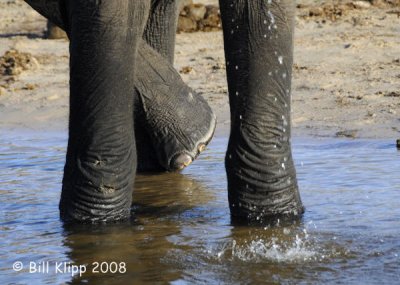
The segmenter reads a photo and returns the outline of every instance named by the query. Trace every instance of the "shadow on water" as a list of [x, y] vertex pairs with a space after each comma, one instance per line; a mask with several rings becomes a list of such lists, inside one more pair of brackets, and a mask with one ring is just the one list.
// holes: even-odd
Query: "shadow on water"
[[[400, 179], [395, 170], [399, 167], [400, 153], [387, 141], [298, 140], [293, 143], [302, 197], [307, 210], [301, 221], [272, 227], [232, 225], [227, 204], [226, 181], [223, 161], [227, 139], [215, 138], [208, 151], [181, 174], [169, 173], [150, 175], [138, 175], [133, 196], [133, 219], [126, 223], [103, 226], [96, 225], [64, 226], [58, 218], [58, 205], [66, 139], [58, 134], [11, 134], [0, 138], [0, 207], [1, 211], [0, 230], [0, 280], [2, 284], [58, 284], [66, 282], [73, 284], [126, 284], [163, 283], [180, 284], [191, 283], [222, 284], [339, 283], [350, 284], [397, 283], [400, 279], [400, 241], [398, 237], [400, 233]], [[29, 273], [30, 263], [50, 263], [50, 272]], [[71, 264], [86, 265], [87, 272], [73, 276], [67, 270]], [[66, 263], [67, 272], [55, 272], [56, 262]], [[20, 260], [25, 267], [20, 271], [12, 271], [12, 263]]]

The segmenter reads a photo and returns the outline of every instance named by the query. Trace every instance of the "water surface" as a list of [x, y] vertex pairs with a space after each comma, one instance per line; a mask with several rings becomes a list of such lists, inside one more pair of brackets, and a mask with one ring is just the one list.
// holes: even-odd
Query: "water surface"
[[[0, 142], [0, 284], [58, 284], [62, 283], [119, 284], [185, 284], [189, 283], [204, 284], [400, 284], [400, 153], [392, 142], [377, 140], [340, 140], [294, 139], [293, 147], [302, 199], [306, 207], [304, 218], [296, 224], [270, 227], [231, 226], [227, 200], [226, 181], [223, 163], [226, 139], [215, 138], [207, 151], [191, 166], [179, 174], [142, 175], [137, 177], [133, 209], [135, 218], [129, 222], [117, 225], [64, 227], [58, 217], [58, 205], [66, 145], [66, 135], [58, 133], [3, 132]], [[126, 264], [126, 273], [91, 273], [94, 261]], [[56, 261], [87, 266], [88, 271], [81, 276], [54, 272]], [[29, 273], [29, 262], [38, 264], [49, 262], [50, 273]], [[24, 268], [17, 272], [11, 268], [16, 261], [22, 262]]]

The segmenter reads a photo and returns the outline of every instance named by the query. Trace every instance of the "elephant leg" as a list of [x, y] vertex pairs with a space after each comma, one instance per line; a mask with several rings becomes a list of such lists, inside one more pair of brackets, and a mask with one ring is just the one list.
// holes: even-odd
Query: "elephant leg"
[[66, 0], [23, 0], [39, 13], [49, 20], [49, 21], [53, 23], [68, 33], [68, 22], [66, 18], [67, 17], [66, 8]]
[[[151, 10], [144, 34], [144, 39], [147, 44], [140, 45], [139, 56], [142, 60], [138, 60], [141, 72], [137, 74], [137, 88], [139, 96], [139, 102], [135, 118], [138, 155], [138, 171], [149, 171], [158, 169], [179, 170], [190, 164], [205, 147], [212, 137], [216, 123], [215, 116], [205, 100], [186, 85], [173, 67], [176, 30], [177, 26], [179, 0], [151, 0]], [[153, 159], [155, 153], [158, 160]]]
[[[173, 170], [182, 168], [194, 160], [205, 147], [212, 138], [216, 124], [216, 118], [210, 107], [204, 98], [192, 90], [184, 83], [179, 74], [167, 60], [153, 49], [149, 47], [146, 43], [142, 42], [139, 49], [138, 55], [137, 68], [141, 71], [136, 74], [136, 86], [139, 95], [140, 105], [143, 110], [145, 129], [150, 138], [159, 162], [164, 169]], [[184, 159], [188, 156], [188, 160]]]
[[133, 120], [133, 106], [134, 100], [132, 94], [135, 85], [133, 75], [136, 70], [137, 48], [143, 33], [150, 5], [150, 0], [124, 0], [102, 1], [72, 0], [67, 2], [70, 44], [70, 116], [68, 145], [60, 205], [61, 216], [64, 220], [94, 223], [121, 220], [129, 217], [136, 166], [136, 155]]
[[[205, 147], [212, 137], [216, 124], [216, 117], [204, 99], [185, 84], [172, 65], [175, 41], [177, 14], [177, 7], [179, 0], [151, 0], [151, 12], [144, 33], [144, 37], [139, 46], [140, 52], [137, 61], [138, 67], [136, 92], [131, 93], [137, 95], [135, 99], [135, 131], [137, 151], [137, 171], [179, 170], [191, 163]], [[70, 33], [68, 28], [69, 22], [65, 15], [65, 2], [61, 0], [26, 0], [27, 3], [44, 16]]]
[[[172, 65], [173, 62], [174, 46], [175, 42], [176, 26], [173, 25], [175, 16], [177, 14], [175, 0], [151, 0], [151, 7], [149, 17], [145, 29], [143, 38], [147, 43], [164, 57], [169, 60]], [[146, 115], [140, 100], [137, 100], [135, 104], [135, 134], [137, 146], [138, 162], [137, 172], [152, 171], [157, 171], [165, 169], [169, 169], [169, 167], [162, 166], [157, 154], [157, 150], [152, 142], [152, 138], [148, 132], [149, 127], [146, 123]], [[189, 162], [191, 158], [187, 158]]]
[[290, 126], [291, 82], [293, 54], [293, 39], [295, 4], [293, 0], [220, 0], [220, 5], [223, 27], [231, 116], [231, 132], [225, 160], [228, 182], [228, 197], [232, 217], [247, 220], [266, 220], [271, 218], [300, 216], [304, 211], [298, 190], [295, 168], [292, 158], [290, 138], [291, 134]]
[[180, 0], [151, 0], [151, 12], [148, 19], [144, 34], [144, 38], [150, 46], [164, 57], [173, 65], [174, 58], [175, 40], [177, 27], [178, 15], [178, 8]]

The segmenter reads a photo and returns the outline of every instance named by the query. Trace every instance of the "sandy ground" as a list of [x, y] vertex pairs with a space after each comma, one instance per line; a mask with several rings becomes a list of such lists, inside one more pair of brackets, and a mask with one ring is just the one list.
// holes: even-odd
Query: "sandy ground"
[[[332, 137], [341, 136], [361, 138], [400, 138], [400, 5], [394, 0], [391, 5], [375, 0], [374, 5], [363, 1], [328, 1], [318, 4], [309, 0], [299, 0], [298, 5], [296, 22], [292, 120], [294, 136], [323, 136]], [[0, 74], [0, 129], [36, 129], [67, 130], [68, 121], [68, 42], [64, 40], [47, 40], [42, 38], [46, 21], [21, 0], [0, 0], [0, 56], [10, 50], [16, 50], [21, 53], [28, 53], [29, 62], [13, 75]], [[190, 34], [184, 33], [177, 35], [177, 40], [175, 65], [186, 82], [206, 98], [218, 115], [219, 123], [217, 134], [227, 134], [229, 124], [229, 112], [222, 38], [222, 31], [205, 33], [199, 32]], [[215, 0], [197, 2], [215, 4]]]

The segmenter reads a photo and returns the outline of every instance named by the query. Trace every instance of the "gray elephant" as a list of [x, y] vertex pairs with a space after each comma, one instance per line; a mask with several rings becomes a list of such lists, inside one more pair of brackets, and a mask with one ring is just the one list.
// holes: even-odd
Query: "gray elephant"
[[[36, 10], [66, 31], [70, 40], [70, 108], [69, 139], [60, 205], [61, 217], [67, 222], [86, 222], [95, 223], [121, 220], [129, 218], [135, 170], [177, 170], [189, 165], [205, 147], [212, 137], [216, 123], [214, 114], [204, 99], [184, 84], [179, 75], [172, 67], [179, 0], [24, 0]], [[291, 153], [290, 132], [291, 73], [293, 50], [293, 37], [295, 5], [293, 0], [219, 0], [223, 27], [231, 116], [231, 132], [225, 161], [228, 181], [228, 194], [231, 213], [235, 219], [250, 221], [281, 217], [298, 218], [304, 211], [298, 190], [296, 175]]]

